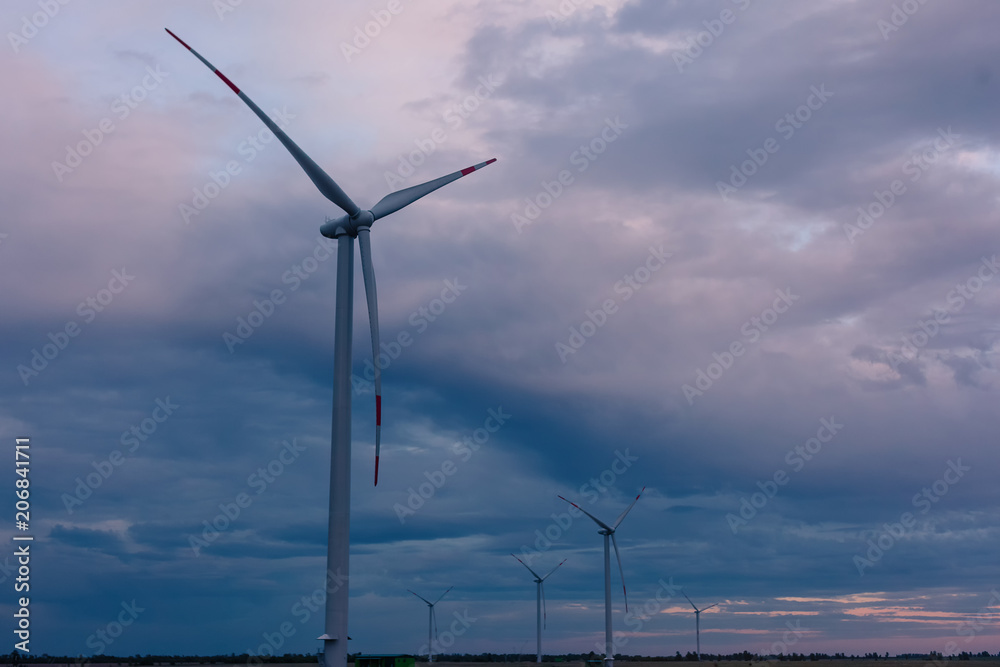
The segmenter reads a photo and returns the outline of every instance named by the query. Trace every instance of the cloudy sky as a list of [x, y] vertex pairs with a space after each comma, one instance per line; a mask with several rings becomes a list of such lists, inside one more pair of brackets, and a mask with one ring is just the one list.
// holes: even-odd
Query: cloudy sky
[[[614, 620], [621, 653], [661, 655], [694, 650], [694, 616], [678, 590], [711, 609], [701, 618], [705, 652], [1000, 651], [1000, 491], [997, 480], [1000, 200], [1000, 7], [993, 2], [564, 0], [485, 2], [74, 2], [11, 0], [0, 8], [3, 103], [0, 241], [0, 422], [10, 467], [3, 487], [14, 493], [14, 438], [30, 437], [31, 527], [17, 531], [12, 500], [0, 535], [31, 534], [31, 650], [50, 654], [264, 652], [284, 625], [281, 651], [316, 651], [323, 620], [308, 599], [323, 586], [327, 531], [335, 263], [317, 229], [338, 214], [238, 97], [163, 31], [169, 27], [228, 75], [364, 207], [397, 190], [496, 156], [498, 162], [375, 224], [373, 241], [385, 359], [381, 481], [373, 489], [374, 413], [367, 317], [360, 274], [355, 283], [350, 650], [417, 653], [426, 643], [426, 607], [406, 590], [432, 598], [454, 585], [437, 614], [454, 652], [531, 652], [534, 644], [534, 585], [511, 551], [544, 572], [568, 560], [547, 582], [546, 652], [595, 651], [603, 638], [602, 540], [589, 518], [569, 515], [559, 493], [608, 521], [646, 490], [617, 533], [630, 602], [627, 616], [614, 573]], [[16, 606], [14, 546], [0, 560], [6, 618]]]

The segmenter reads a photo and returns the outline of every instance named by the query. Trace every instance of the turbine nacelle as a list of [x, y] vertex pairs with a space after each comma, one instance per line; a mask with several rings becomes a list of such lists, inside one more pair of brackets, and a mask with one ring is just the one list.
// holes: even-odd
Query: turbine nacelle
[[322, 236], [333, 239], [346, 235], [356, 239], [359, 229], [366, 228], [370, 228], [375, 220], [373, 213], [369, 210], [361, 210], [354, 216], [343, 215], [334, 219], [328, 218], [320, 228], [320, 232]]

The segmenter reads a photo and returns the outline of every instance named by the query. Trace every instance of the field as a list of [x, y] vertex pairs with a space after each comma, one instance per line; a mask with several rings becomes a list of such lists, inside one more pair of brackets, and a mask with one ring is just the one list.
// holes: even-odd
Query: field
[[[1000, 667], [1000, 658], [975, 658], [969, 661], [947, 660], [940, 661], [903, 659], [874, 660], [861, 658], [853, 660], [847, 659], [808, 661], [739, 661], [723, 660], [719, 661], [705, 660], [700, 663], [683, 661], [645, 662], [635, 662], [620, 660], [615, 660], [615, 667], [807, 667], [811, 665], [817, 667], [935, 667], [946, 664], [957, 667], [965, 663], [972, 663], [971, 667]], [[476, 662], [436, 662], [440, 667], [488, 667], [502, 664], [508, 667], [537, 667], [539, 663], [533, 662], [490, 663]], [[542, 667], [587, 667], [587, 663], [581, 661], [544, 662]], [[598, 663], [590, 663], [592, 667]], [[292, 665], [282, 667], [297, 667]]]
[[[705, 660], [701, 662], [673, 661], [656, 662], [652, 661], [635, 662], [620, 660], [615, 661], [615, 667], [807, 667], [811, 665], [818, 667], [937, 667], [946, 663], [954, 667], [959, 667], [964, 662], [974, 663], [969, 667], [1000, 667], [1000, 658], [974, 658], [970, 661], [946, 660], [941, 661], [902, 659], [847, 659], [808, 661], [737, 661], [725, 660], [719, 661]], [[457, 662], [435, 661], [435, 665], [443, 667], [493, 667], [499, 665], [510, 667], [537, 667], [539, 663], [533, 662]], [[52, 667], [57, 667], [61, 664], [71, 667], [127, 667], [130, 662], [124, 661], [119, 663], [95, 663], [83, 662], [61, 663], [44, 663]], [[581, 661], [542, 662], [543, 667], [587, 667], [587, 663]], [[303, 663], [266, 663], [260, 667], [312, 667], [313, 663]], [[187, 664], [196, 665], [200, 663], [183, 663], [178, 662], [175, 667], [182, 667]], [[244, 667], [239, 664], [230, 664], [226, 667]], [[0, 662], [0, 667], [5, 667], [11, 663]], [[155, 663], [164, 667], [168, 667], [168, 663]], [[591, 667], [601, 667], [596, 663], [590, 663]], [[418, 662], [418, 667], [427, 664]]]

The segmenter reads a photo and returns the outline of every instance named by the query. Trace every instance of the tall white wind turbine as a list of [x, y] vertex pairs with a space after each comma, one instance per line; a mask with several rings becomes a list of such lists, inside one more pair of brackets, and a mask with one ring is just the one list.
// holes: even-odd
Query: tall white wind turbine
[[605, 629], [606, 639], [605, 643], [606, 653], [604, 661], [604, 667], [613, 667], [614, 657], [613, 652], [611, 590], [610, 545], [613, 545], [622, 580], [625, 608], [627, 613], [627, 594], [620, 556], [614, 535], [618, 527], [637, 502], [645, 488], [644, 486], [635, 499], [616, 520], [612, 525], [608, 525], [584, 510], [576, 504], [560, 495], [559, 498], [574, 506], [595, 522], [601, 529], [598, 533], [604, 536], [605, 596]]
[[358, 239], [369, 316], [374, 363], [375, 410], [375, 485], [378, 481], [381, 414], [381, 378], [376, 287], [371, 255], [370, 228], [374, 222], [399, 210], [440, 188], [497, 160], [492, 159], [439, 178], [386, 195], [369, 210], [363, 210], [240, 89], [220, 71], [167, 28], [168, 33], [218, 76], [254, 113], [285, 147], [324, 196], [344, 211], [344, 216], [328, 220], [320, 228], [321, 234], [338, 241], [335, 316], [332, 439], [326, 600], [324, 633], [319, 639], [324, 641], [324, 667], [346, 667], [348, 652], [348, 603], [350, 496], [351, 382], [354, 257], [354, 238]]
[[408, 589], [409, 592], [417, 597], [427, 604], [429, 609], [428, 624], [428, 663], [433, 663], [433, 646], [437, 634], [435, 606], [453, 587], [452, 586], [439, 596], [439, 598], [432, 603], [416, 593]]
[[535, 578], [536, 588], [536, 610], [537, 642], [536, 651], [538, 664], [542, 662], [542, 653], [541, 642], [543, 622], [545, 599], [543, 582], [561, 566], [567, 560], [565, 559], [544, 576], [540, 576], [525, 563], [515, 555], [511, 554], [514, 557], [523, 565], [524, 565]]
[[701, 609], [698, 609], [686, 594], [682, 592], [682, 593], [694, 609], [696, 617], [696, 652], [697, 660], [700, 661], [700, 613], [718, 605], [720, 603], [715, 603]]

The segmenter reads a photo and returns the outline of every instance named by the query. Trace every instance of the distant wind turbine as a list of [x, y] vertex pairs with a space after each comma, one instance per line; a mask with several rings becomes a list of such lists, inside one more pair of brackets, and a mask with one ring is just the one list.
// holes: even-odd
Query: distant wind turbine
[[697, 660], [700, 661], [700, 613], [718, 605], [720, 603], [715, 603], [701, 609], [698, 609], [686, 594], [682, 592], [682, 593], [694, 609], [696, 617], [696, 650]]
[[515, 555], [511, 554], [515, 558], [528, 569], [535, 578], [536, 588], [536, 607], [537, 617], [536, 621], [537, 629], [537, 645], [536, 650], [538, 663], [542, 663], [542, 653], [541, 642], [545, 600], [543, 582], [561, 566], [567, 560], [565, 559], [543, 577], [534, 572], [527, 564]]
[[604, 536], [605, 593], [605, 615], [606, 653], [604, 661], [604, 667], [612, 667], [614, 662], [611, 611], [611, 579], [610, 556], [610, 545], [613, 545], [622, 580], [625, 608], [627, 613], [627, 594], [620, 556], [615, 538], [615, 531], [637, 502], [645, 488], [644, 486], [635, 499], [617, 519], [611, 526], [601, 521], [576, 504], [560, 495], [559, 498], [574, 506], [595, 522], [601, 529], [598, 533]]
[[[220, 78], [255, 114], [289, 152], [324, 197], [344, 211], [344, 216], [327, 220], [320, 228], [321, 235], [337, 240], [337, 251], [335, 299], [333, 405], [327, 575], [343, 582], [349, 581], [350, 489], [351, 449], [351, 381], [354, 262], [354, 238], [358, 239], [369, 316], [374, 363], [375, 417], [375, 449], [374, 484], [378, 483], [381, 416], [381, 374], [377, 300], [369, 231], [374, 222], [399, 210], [438, 189], [496, 161], [492, 159], [430, 181], [387, 194], [369, 210], [362, 210], [321, 167], [311, 158], [239, 88], [217, 68], [167, 28], [168, 33]], [[335, 587], [328, 586], [325, 610], [323, 663], [327, 667], [346, 667], [348, 655], [348, 617], [349, 585], [339, 582]]]
[[428, 626], [428, 663], [433, 663], [433, 643], [436, 638], [437, 632], [435, 606], [453, 587], [452, 586], [439, 596], [439, 598], [432, 603], [416, 593], [408, 589], [409, 592], [417, 597], [427, 604], [429, 609]]

